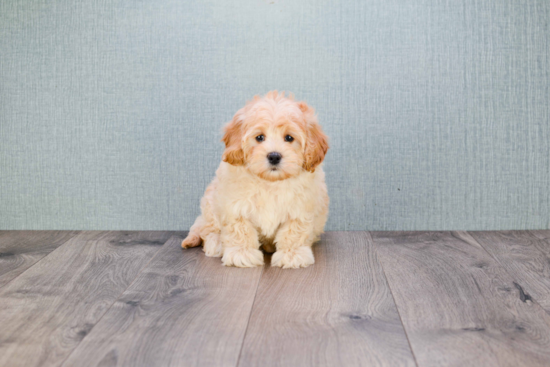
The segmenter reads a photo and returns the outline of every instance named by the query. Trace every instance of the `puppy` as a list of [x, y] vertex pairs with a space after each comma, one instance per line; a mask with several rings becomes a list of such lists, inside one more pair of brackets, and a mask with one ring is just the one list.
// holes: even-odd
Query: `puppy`
[[318, 123], [313, 109], [304, 102], [294, 101], [293, 96], [285, 97], [284, 93], [273, 91], [262, 97], [256, 96], [234, 115], [232, 121], [225, 126], [223, 140], [225, 148], [216, 176], [207, 188], [201, 202], [201, 214], [182, 243], [183, 248], [194, 247], [202, 244], [206, 256], [222, 257], [222, 263], [227, 266], [250, 267], [264, 265], [264, 257], [259, 246], [272, 253], [271, 265], [286, 268], [306, 267], [314, 263], [314, 256], [311, 248], [322, 232], [327, 218], [329, 201], [324, 174], [321, 164], [329, 147], [327, 138]]

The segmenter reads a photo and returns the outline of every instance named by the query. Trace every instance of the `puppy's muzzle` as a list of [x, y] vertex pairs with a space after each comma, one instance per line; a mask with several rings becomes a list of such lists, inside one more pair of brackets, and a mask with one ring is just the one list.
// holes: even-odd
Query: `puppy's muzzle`
[[268, 152], [267, 158], [270, 164], [273, 165], [278, 165], [280, 162], [282, 158], [282, 156], [280, 153], [276, 152], [270, 152], [269, 154]]

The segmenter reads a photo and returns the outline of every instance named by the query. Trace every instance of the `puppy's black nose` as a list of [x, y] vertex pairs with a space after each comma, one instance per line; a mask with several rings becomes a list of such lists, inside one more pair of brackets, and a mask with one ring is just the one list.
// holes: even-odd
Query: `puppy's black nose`
[[282, 158], [282, 156], [280, 153], [276, 152], [270, 152], [269, 154], [268, 152], [267, 158], [270, 164], [275, 165], [279, 164]]

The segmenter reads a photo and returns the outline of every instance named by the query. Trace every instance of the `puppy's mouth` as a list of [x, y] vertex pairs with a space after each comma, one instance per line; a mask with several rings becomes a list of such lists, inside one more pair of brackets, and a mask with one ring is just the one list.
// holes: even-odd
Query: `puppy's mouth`
[[269, 181], [278, 181], [286, 179], [287, 178], [291, 176], [282, 168], [284, 167], [274, 166], [269, 166], [271, 167], [267, 167], [257, 175], [261, 176], [260, 177]]

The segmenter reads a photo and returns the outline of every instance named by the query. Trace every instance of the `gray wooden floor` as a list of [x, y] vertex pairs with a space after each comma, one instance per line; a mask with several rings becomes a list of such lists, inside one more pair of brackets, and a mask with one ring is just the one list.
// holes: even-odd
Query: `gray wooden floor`
[[185, 232], [0, 231], [0, 366], [377, 366], [550, 366], [550, 231], [472, 232], [328, 232], [315, 248], [316, 264], [306, 269], [286, 270], [269, 267], [249, 269], [224, 268], [219, 259], [205, 257], [200, 248], [181, 251], [180, 244]]

